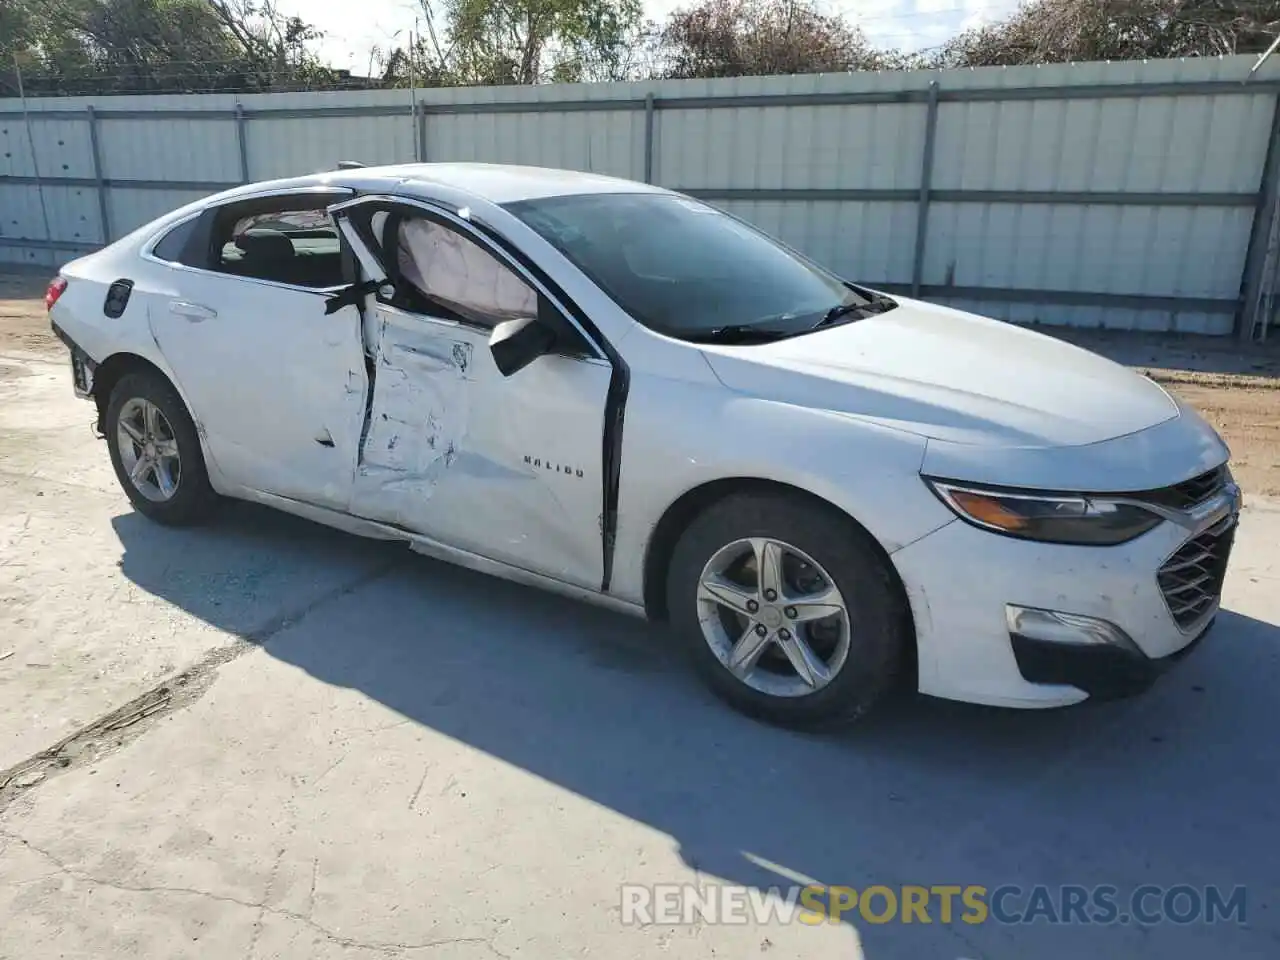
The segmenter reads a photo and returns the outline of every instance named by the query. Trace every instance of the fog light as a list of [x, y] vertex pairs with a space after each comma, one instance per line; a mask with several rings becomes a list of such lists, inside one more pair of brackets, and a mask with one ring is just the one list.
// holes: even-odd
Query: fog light
[[1006, 608], [1006, 620], [1010, 634], [1044, 642], [1084, 647], [1113, 646], [1137, 652], [1137, 646], [1127, 634], [1117, 626], [1105, 620], [1080, 615], [1034, 608], [1027, 608], [1009, 604]]

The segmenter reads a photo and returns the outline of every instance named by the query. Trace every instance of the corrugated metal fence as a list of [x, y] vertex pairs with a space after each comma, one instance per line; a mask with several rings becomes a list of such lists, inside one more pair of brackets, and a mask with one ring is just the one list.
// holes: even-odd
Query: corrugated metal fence
[[1209, 60], [1094, 63], [1025, 68], [418, 91], [416, 109], [408, 91], [50, 99], [0, 100], [0, 260], [51, 264], [103, 243], [193, 198], [248, 181], [332, 169], [337, 161], [480, 160], [575, 168], [654, 182], [705, 198], [741, 215], [851, 278], [1017, 321], [1222, 334], [1253, 330], [1257, 303], [1270, 303], [1277, 257], [1271, 224], [1277, 204], [1280, 63], [1270, 62], [1246, 82], [1252, 57]]

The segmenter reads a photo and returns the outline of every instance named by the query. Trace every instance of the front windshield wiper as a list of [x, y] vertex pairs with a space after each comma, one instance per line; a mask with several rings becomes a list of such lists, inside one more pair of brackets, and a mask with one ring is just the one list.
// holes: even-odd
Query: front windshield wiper
[[[845, 317], [857, 314], [856, 320], [880, 314], [898, 307], [897, 302], [886, 296], [859, 291], [860, 298], [851, 302], [838, 304], [827, 311], [818, 323], [811, 327], [783, 330], [760, 324], [730, 324], [703, 330], [684, 330], [674, 331], [674, 335], [691, 342], [729, 344], [765, 343], [797, 336], [835, 324]], [[793, 314], [787, 314], [780, 317], [769, 318], [775, 321], [795, 319]]]
[[873, 294], [867, 302], [856, 301], [839, 304], [831, 308], [812, 329], [817, 329], [833, 325], [843, 318], [858, 313], [857, 320], [883, 313], [896, 307], [898, 303], [887, 297]]
[[844, 317], [863, 310], [870, 305], [854, 301], [849, 303], [839, 304], [828, 310], [821, 320], [815, 325], [814, 329], [832, 325]]
[[676, 335], [690, 342], [732, 344], [762, 343], [784, 338], [793, 334], [774, 329], [761, 327], [756, 325], [732, 324], [695, 331], [678, 331]]

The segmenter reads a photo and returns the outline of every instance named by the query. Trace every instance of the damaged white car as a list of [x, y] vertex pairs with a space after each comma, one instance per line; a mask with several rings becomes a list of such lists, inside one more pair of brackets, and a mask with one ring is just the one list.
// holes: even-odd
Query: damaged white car
[[53, 326], [70, 350], [77, 392], [93, 399], [119, 481], [138, 510], [164, 524], [200, 521], [222, 496], [248, 499], [370, 537], [400, 540], [425, 553], [671, 623], [711, 686], [739, 709], [784, 723], [857, 718], [903, 679], [928, 695], [1031, 708], [1137, 691], [1208, 629], [1216, 613], [1240, 504], [1222, 441], [1203, 420], [1148, 379], [1048, 336], [846, 282], [733, 217], [669, 190], [581, 173], [468, 163], [355, 169], [243, 187], [183, 208], [62, 269], [47, 293]]

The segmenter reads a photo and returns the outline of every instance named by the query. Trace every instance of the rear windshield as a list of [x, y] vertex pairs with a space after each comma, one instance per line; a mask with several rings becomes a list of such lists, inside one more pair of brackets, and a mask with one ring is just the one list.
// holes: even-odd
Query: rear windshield
[[765, 327], [782, 331], [797, 331], [812, 325], [834, 308], [859, 296], [836, 277], [802, 259], [762, 233], [704, 203], [665, 193], [623, 193], [562, 196], [515, 202], [506, 207], [561, 252], [636, 320], [664, 334], [694, 337], [726, 326]]

